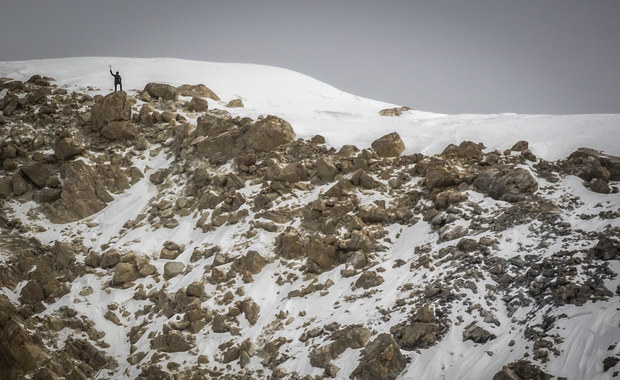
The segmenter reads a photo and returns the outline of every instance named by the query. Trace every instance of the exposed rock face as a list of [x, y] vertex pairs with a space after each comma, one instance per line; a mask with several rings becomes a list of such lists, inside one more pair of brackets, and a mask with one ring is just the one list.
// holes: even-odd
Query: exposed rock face
[[129, 121], [131, 118], [131, 107], [132, 103], [125, 92], [120, 91], [109, 94], [102, 98], [93, 105], [92, 110], [91, 122], [94, 130], [99, 131], [110, 122], [115, 121]]
[[393, 132], [378, 139], [373, 142], [371, 146], [380, 157], [399, 157], [405, 149], [404, 143], [400, 137], [397, 132]]
[[176, 101], [179, 96], [179, 90], [173, 86], [167, 84], [155, 83], [149, 83], [144, 87], [144, 92], [148, 94], [151, 98], [160, 99], [166, 101]]
[[203, 97], [210, 98], [217, 101], [221, 100], [217, 95], [203, 84], [199, 84], [195, 85], [184, 84], [177, 88], [180, 96], [195, 97]]
[[406, 363], [406, 359], [402, 354], [398, 345], [391, 334], [383, 333], [378, 336], [363, 349], [360, 363], [352, 373], [350, 377], [353, 379], [361, 380], [388, 379], [392, 380], [397, 378], [400, 373], [405, 369]]

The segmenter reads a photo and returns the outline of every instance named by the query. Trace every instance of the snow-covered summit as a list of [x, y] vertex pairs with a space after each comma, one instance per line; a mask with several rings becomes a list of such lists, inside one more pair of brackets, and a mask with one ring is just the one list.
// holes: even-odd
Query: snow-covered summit
[[93, 93], [106, 94], [113, 88], [113, 80], [109, 73], [109, 65], [122, 75], [124, 88], [142, 90], [148, 82], [158, 82], [177, 86], [187, 83], [204, 83], [223, 99], [241, 98], [246, 106], [241, 110], [230, 110], [235, 114], [253, 117], [263, 114], [275, 114], [290, 122], [299, 138], [309, 138], [317, 134], [324, 136], [329, 144], [337, 148], [350, 143], [364, 149], [377, 138], [391, 132], [398, 132], [406, 144], [406, 153], [438, 154], [450, 143], [457, 144], [464, 140], [484, 143], [488, 149], [505, 150], [517, 141], [526, 139], [539, 156], [550, 161], [563, 158], [580, 147], [588, 147], [612, 154], [620, 154], [620, 114], [591, 115], [535, 115], [501, 114], [479, 115], [470, 114], [456, 115], [437, 114], [418, 110], [409, 111], [398, 117], [379, 117], [379, 110], [395, 106], [349, 94], [302, 74], [285, 69], [253, 64], [216, 63], [164, 58], [141, 59], [137, 58], [67, 58], [12, 62], [0, 62], [0, 75], [22, 81], [42, 72], [55, 79], [58, 85], [72, 90], [94, 88]]

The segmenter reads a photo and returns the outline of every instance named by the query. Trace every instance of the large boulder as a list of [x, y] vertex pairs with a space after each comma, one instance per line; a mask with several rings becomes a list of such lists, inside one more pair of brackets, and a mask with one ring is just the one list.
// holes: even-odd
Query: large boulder
[[129, 282], [134, 281], [140, 277], [140, 275], [135, 265], [131, 263], [125, 262], [119, 262], [116, 266], [112, 282], [117, 285], [120, 285]]
[[191, 101], [185, 104], [185, 109], [191, 112], [204, 112], [208, 110], [209, 108], [208, 101], [204, 99], [197, 97], [193, 97]]
[[210, 98], [214, 100], [219, 101], [220, 99], [213, 91], [208, 88], [203, 84], [194, 85], [185, 84], [177, 87], [180, 96], [195, 97], [203, 97]]
[[61, 161], [69, 159], [74, 157], [80, 154], [85, 150], [82, 144], [78, 141], [73, 138], [65, 137], [56, 143], [55, 148], [55, 155], [57, 159]]
[[296, 136], [290, 124], [284, 120], [275, 116], [270, 115], [259, 121], [249, 128], [244, 137], [245, 145], [246, 149], [251, 149], [258, 152], [267, 152], [272, 150], [281, 145], [294, 141]]
[[176, 101], [179, 96], [179, 90], [175, 87], [167, 84], [155, 83], [149, 83], [144, 87], [144, 92], [148, 93], [152, 98], [164, 100], [169, 100]]
[[101, 128], [101, 135], [110, 140], [132, 140], [138, 135], [138, 130], [136, 126], [130, 122], [126, 121], [111, 121]]
[[362, 352], [359, 364], [351, 374], [350, 378], [358, 380], [396, 379], [401, 372], [405, 369], [407, 362], [401, 351], [399, 346], [390, 333], [382, 333], [366, 346]]
[[456, 146], [457, 145], [451, 144], [445, 148], [441, 155], [447, 157], [455, 156], [466, 159], [473, 159], [478, 160], [483, 157], [482, 144], [477, 144], [470, 141], [463, 141], [460, 145]]
[[93, 129], [99, 131], [104, 126], [111, 121], [129, 121], [131, 118], [131, 108], [132, 102], [124, 91], [120, 91], [111, 93], [100, 99], [93, 105], [91, 113], [91, 122]]
[[50, 170], [48, 166], [42, 163], [38, 162], [33, 162], [23, 166], [20, 171], [37, 186], [42, 188], [46, 186], [47, 182], [52, 175]]
[[380, 157], [399, 157], [405, 149], [404, 143], [398, 133], [393, 132], [378, 139], [372, 142], [371, 146]]

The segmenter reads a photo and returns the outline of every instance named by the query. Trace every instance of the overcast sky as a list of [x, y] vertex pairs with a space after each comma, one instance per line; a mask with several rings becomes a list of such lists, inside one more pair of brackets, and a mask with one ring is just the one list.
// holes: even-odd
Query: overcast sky
[[438, 0], [380, 1], [266, 0], [185, 1], [135, 0], [2, 0], [0, 7], [0, 61], [83, 56], [170, 57], [222, 62], [237, 62], [267, 64], [301, 72], [353, 94], [433, 112], [458, 113], [620, 113], [620, 0]]

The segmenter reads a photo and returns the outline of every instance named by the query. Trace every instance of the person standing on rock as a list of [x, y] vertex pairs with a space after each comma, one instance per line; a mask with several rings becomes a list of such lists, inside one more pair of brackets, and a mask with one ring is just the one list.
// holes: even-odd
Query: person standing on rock
[[118, 86], [120, 91], [122, 91], [122, 80], [118, 70], [115, 75], [112, 71], [111, 66], [110, 64], [110, 73], [114, 78], [114, 89], [115, 93], [117, 90], [117, 86]]

